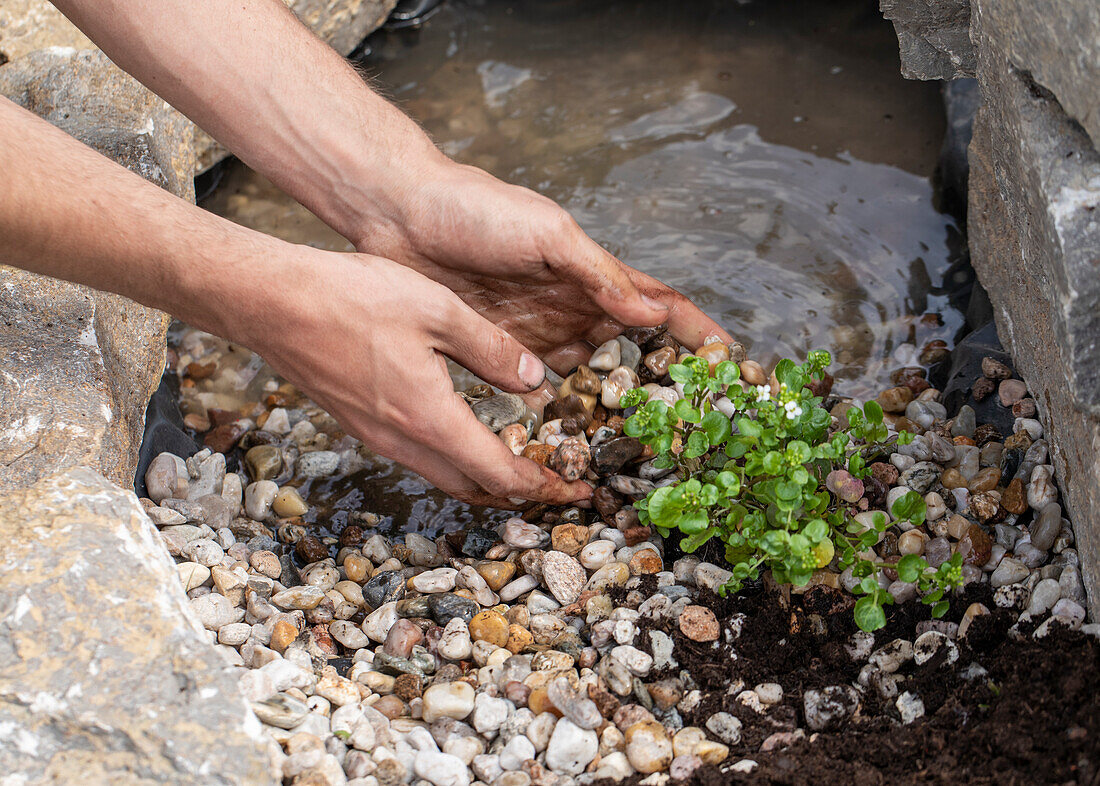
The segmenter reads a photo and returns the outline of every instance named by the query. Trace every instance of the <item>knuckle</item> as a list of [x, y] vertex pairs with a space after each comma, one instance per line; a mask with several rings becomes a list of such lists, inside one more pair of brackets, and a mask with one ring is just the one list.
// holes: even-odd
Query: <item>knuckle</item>
[[507, 362], [511, 354], [511, 339], [501, 328], [493, 328], [487, 335], [483, 349], [484, 355], [483, 360], [488, 368], [496, 370], [506, 370]]

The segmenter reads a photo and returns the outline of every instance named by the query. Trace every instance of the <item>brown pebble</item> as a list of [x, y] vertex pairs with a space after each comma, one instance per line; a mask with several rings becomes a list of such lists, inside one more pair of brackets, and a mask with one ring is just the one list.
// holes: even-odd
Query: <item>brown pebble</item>
[[670, 347], [663, 347], [646, 355], [644, 359], [644, 364], [658, 380], [664, 377], [667, 373], [668, 368], [676, 359], [676, 353], [674, 349]]
[[592, 496], [592, 503], [603, 520], [609, 520], [623, 507], [623, 501], [622, 497], [611, 489], [605, 486], [600, 486], [594, 492]]
[[647, 526], [635, 525], [623, 530], [623, 535], [627, 546], [633, 546], [645, 541], [651, 536], [651, 529]]
[[386, 637], [382, 649], [385, 654], [395, 657], [408, 658], [411, 654], [413, 647], [421, 642], [423, 638], [423, 633], [419, 627], [409, 619], [401, 618], [392, 625]]
[[964, 476], [956, 468], [948, 468], [942, 473], [940, 481], [945, 489], [964, 488], [968, 485]]
[[184, 425], [188, 428], [198, 432], [205, 432], [211, 428], [211, 424], [209, 420], [204, 414], [196, 413], [189, 413], [183, 417]]
[[620, 707], [620, 701], [615, 695], [595, 684], [589, 684], [587, 690], [588, 696], [596, 705], [603, 717], [608, 718], [613, 717]]
[[724, 361], [728, 361], [730, 357], [729, 348], [720, 342], [712, 342], [701, 347], [696, 350], [695, 355], [702, 358], [708, 362], [711, 373], [713, 373], [719, 363]]
[[521, 454], [524, 458], [530, 459], [543, 466], [547, 466], [550, 458], [553, 454], [556, 448], [537, 442], [527, 443]]
[[284, 618], [280, 618], [275, 623], [272, 629], [269, 647], [277, 652], [283, 653], [290, 644], [297, 639], [299, 632], [298, 628], [292, 623]]
[[973, 494], [971, 494], [969, 502], [969, 510], [973, 514], [982, 522], [988, 522], [996, 516], [1000, 505], [999, 495], [994, 492], [986, 491]]
[[514, 654], [518, 654], [534, 644], [533, 634], [525, 628], [517, 624], [513, 624], [508, 626], [508, 634], [506, 642], [504, 646]]
[[1005, 364], [991, 357], [987, 356], [982, 359], [981, 364], [982, 372], [985, 377], [995, 381], [1009, 379], [1012, 375], [1012, 370]]
[[572, 388], [579, 393], [595, 396], [600, 395], [602, 388], [602, 383], [599, 377], [591, 368], [586, 365], [580, 365], [570, 378]]
[[739, 363], [739, 369], [741, 373], [741, 377], [747, 385], [764, 385], [767, 381], [767, 375], [761, 365], [755, 361], [751, 360], [746, 360]]
[[950, 351], [945, 341], [941, 339], [934, 339], [924, 345], [918, 358], [920, 363], [927, 366], [944, 361], [949, 357]]
[[1010, 379], [1004, 379], [998, 387], [998, 395], [1001, 405], [1005, 407], [1011, 407], [1027, 395], [1027, 388], [1024, 382], [1020, 380]]
[[516, 567], [513, 563], [504, 561], [486, 561], [478, 564], [475, 568], [493, 591], [497, 592], [510, 581], [516, 571]]
[[1024, 429], [1013, 434], [1006, 439], [1004, 443], [1004, 450], [1008, 451], [1016, 449], [1021, 449], [1025, 451], [1031, 446], [1033, 441], [1030, 436]]
[[371, 564], [368, 559], [360, 554], [353, 553], [347, 555], [344, 560], [343, 564], [348, 580], [361, 584], [369, 577], [371, 570]]
[[536, 716], [544, 712], [550, 712], [561, 718], [562, 714], [554, 704], [550, 701], [546, 687], [539, 687], [532, 690], [528, 697], [527, 706]]
[[522, 707], [527, 706], [529, 697], [532, 691], [530, 687], [519, 681], [511, 680], [504, 685], [504, 694], [506, 698], [518, 707]]
[[1001, 498], [1001, 505], [1010, 513], [1019, 515], [1024, 513], [1028, 508], [1025, 489], [1021, 478], [1014, 478], [1007, 487]]
[[589, 531], [588, 527], [571, 523], [556, 525], [551, 532], [552, 549], [562, 552], [574, 557], [588, 542]]
[[899, 470], [894, 465], [884, 462], [873, 462], [870, 466], [872, 477], [881, 482], [888, 487], [892, 486], [897, 482], [899, 475]]
[[682, 633], [691, 640], [701, 642], [717, 640], [719, 633], [719, 625], [714, 612], [703, 606], [691, 605], [684, 608], [679, 617], [679, 626]]
[[652, 549], [646, 548], [635, 553], [631, 558], [629, 562], [631, 576], [650, 575], [660, 572], [663, 568], [663, 562], [659, 554]]
[[977, 402], [983, 401], [991, 395], [996, 388], [995, 382], [983, 376], [976, 379], [972, 386], [971, 390], [973, 399]]
[[499, 647], [504, 647], [509, 639], [509, 625], [503, 615], [493, 610], [484, 610], [475, 615], [468, 624], [471, 639], [475, 641], [483, 640], [491, 643]]
[[982, 469], [972, 478], [967, 487], [972, 492], [979, 492], [990, 491], [997, 488], [1000, 481], [1001, 471], [995, 467], [987, 467]]
[[959, 552], [964, 554], [964, 563], [977, 566], [985, 565], [991, 558], [993, 542], [988, 533], [978, 524], [972, 524], [963, 538], [959, 541], [958, 548]]
[[1014, 417], [1023, 418], [1034, 418], [1037, 413], [1036, 401], [1032, 398], [1023, 398], [1012, 405], [1012, 412]]
[[963, 435], [959, 435], [952, 438], [953, 444], [958, 445], [975, 446], [975, 441], [971, 438]]
[[410, 701], [421, 696], [423, 691], [422, 680], [419, 674], [403, 673], [396, 677], [394, 688], [394, 694], [401, 699], [405, 701]]
[[234, 422], [219, 426], [208, 432], [204, 438], [204, 445], [215, 452], [228, 453], [245, 432], [245, 427], [238, 422]]
[[908, 387], [898, 386], [886, 390], [879, 394], [877, 401], [885, 412], [894, 413], [900, 413], [904, 412], [907, 405], [912, 401], [913, 393]]
[[384, 695], [371, 705], [371, 706], [386, 717], [392, 720], [403, 716], [407, 713], [408, 709], [404, 702], [396, 695]]
[[295, 549], [295, 553], [302, 561], [308, 564], [321, 561], [329, 556], [329, 549], [316, 536], [310, 535], [306, 535], [297, 542]]

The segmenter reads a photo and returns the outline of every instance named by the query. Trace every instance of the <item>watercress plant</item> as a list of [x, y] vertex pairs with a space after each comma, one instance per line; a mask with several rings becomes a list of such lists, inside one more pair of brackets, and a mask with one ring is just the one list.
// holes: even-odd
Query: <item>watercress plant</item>
[[[865, 449], [891, 440], [881, 407], [873, 401], [846, 411], [847, 424], [832, 430], [832, 419], [811, 387], [832, 360], [826, 351], [813, 351], [801, 366], [786, 358], [774, 369], [778, 387], [742, 385], [738, 365], [727, 360], [712, 368], [706, 359], [690, 355], [668, 369], [672, 380], [682, 386], [683, 397], [672, 406], [659, 399], [649, 400], [644, 389], [632, 389], [621, 398], [623, 408], [637, 407], [624, 423], [624, 433], [653, 448], [657, 467], [675, 469], [675, 482], [658, 488], [636, 503], [642, 523], [651, 523], [664, 537], [677, 530], [684, 535], [680, 545], [690, 554], [715, 537], [722, 539], [733, 576], [720, 592], [735, 591], [766, 569], [778, 583], [805, 587], [815, 571], [830, 567], [842, 571], [850, 568], [856, 585], [855, 621], [862, 630], [873, 631], [886, 625], [884, 606], [894, 602], [880, 577], [889, 569], [902, 581], [914, 583], [935, 617], [943, 616], [949, 606], [944, 594], [962, 583], [960, 554], [934, 569], [917, 554], [884, 561], [872, 550], [887, 529], [901, 521], [920, 527], [926, 516], [924, 498], [911, 490], [892, 504], [893, 519], [881, 511], [856, 519], [862, 488], [850, 481], [868, 477]], [[895, 439], [900, 444], [911, 441], [912, 436], [902, 431]]]

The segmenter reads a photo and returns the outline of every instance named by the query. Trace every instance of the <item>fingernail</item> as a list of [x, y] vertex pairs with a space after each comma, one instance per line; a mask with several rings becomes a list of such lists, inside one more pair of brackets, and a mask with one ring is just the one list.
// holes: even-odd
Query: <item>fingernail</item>
[[649, 307], [662, 312], [668, 311], [668, 306], [661, 302], [644, 294], [640, 294], [642, 301]]
[[545, 377], [545, 370], [541, 361], [536, 357], [529, 353], [523, 353], [520, 360], [518, 372], [521, 381], [530, 388], [536, 388], [541, 384]]

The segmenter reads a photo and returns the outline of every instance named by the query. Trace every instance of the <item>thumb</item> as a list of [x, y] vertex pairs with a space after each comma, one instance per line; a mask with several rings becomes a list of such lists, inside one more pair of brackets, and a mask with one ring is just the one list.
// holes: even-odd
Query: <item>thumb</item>
[[488, 383], [508, 392], [525, 393], [538, 389], [545, 379], [545, 368], [541, 360], [503, 329], [482, 317], [455, 296], [449, 307], [448, 318], [439, 323], [434, 336], [436, 349]]

